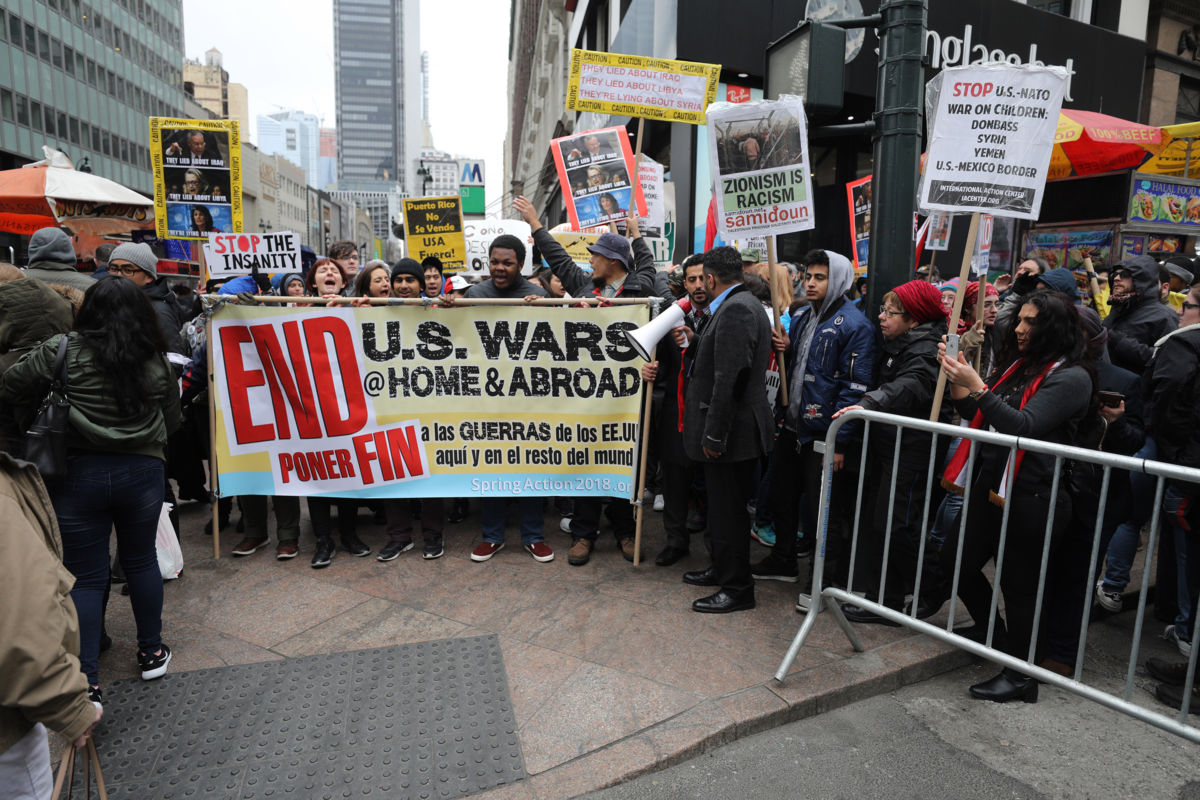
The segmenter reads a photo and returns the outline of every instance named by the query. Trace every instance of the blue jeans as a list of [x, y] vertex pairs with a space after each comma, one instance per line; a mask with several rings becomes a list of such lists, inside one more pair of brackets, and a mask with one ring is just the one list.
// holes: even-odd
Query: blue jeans
[[1191, 627], [1193, 601], [1189, 587], [1188, 568], [1188, 538], [1191, 532], [1188, 528], [1181, 526], [1176, 518], [1176, 513], [1186, 498], [1172, 486], [1168, 486], [1164, 494], [1162, 511], [1164, 516], [1164, 536], [1168, 531], [1173, 537], [1175, 547], [1177, 584], [1177, 614], [1174, 625], [1177, 636], [1186, 641], [1190, 641], [1192, 632]]
[[[1151, 517], [1153, 510], [1153, 500], [1156, 490], [1156, 479], [1141, 473], [1130, 473], [1132, 508], [1131, 519], [1118, 526], [1115, 530], [1108, 546], [1103, 582], [1108, 591], [1123, 591], [1129, 583], [1130, 573], [1140, 540], [1140, 530]], [[1147, 437], [1144, 445], [1133, 458], [1155, 460], [1157, 453], [1155, 442], [1151, 437]]]
[[91, 685], [98, 685], [99, 644], [103, 620], [103, 600], [109, 580], [109, 540], [115, 525], [119, 559], [129, 585], [140, 651], [155, 651], [161, 646], [163, 584], [155, 549], [157, 527], [164, 498], [164, 465], [161, 459], [143, 455], [88, 454], [70, 458], [67, 476], [50, 490], [61, 534], [65, 565], [77, 580], [71, 592], [80, 624], [80, 663]]
[[[481, 525], [484, 541], [501, 544], [505, 538], [505, 526], [507, 514], [507, 498], [497, 497], [483, 497], [481, 501]], [[519, 509], [522, 544], [526, 545], [544, 541], [543, 528], [544, 519], [543, 512], [543, 498], [522, 496], [517, 499]]]

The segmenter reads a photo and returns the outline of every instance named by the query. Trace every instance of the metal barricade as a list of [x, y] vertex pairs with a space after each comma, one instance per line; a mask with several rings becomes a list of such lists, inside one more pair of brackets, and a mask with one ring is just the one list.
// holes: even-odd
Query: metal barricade
[[[1200, 470], [1031, 439], [883, 413], [856, 409], [833, 420], [826, 437], [809, 610], [774, 677], [782, 683], [824, 607], [831, 613], [857, 653], [864, 650], [852, 624], [844, 615], [840, 604], [849, 603], [899, 625], [1068, 691], [1200, 744], [1200, 729], [1187, 724], [1199, 647], [1191, 648], [1181, 711], [1174, 718], [1131, 702], [1150, 581], [1150, 570], [1160, 526], [1166, 480], [1200, 484]], [[928, 521], [934, 479], [941, 476], [943, 465], [935, 456], [939, 441], [967, 440], [969, 449], [962, 509], [958, 521], [958, 542], [949, 592], [949, 616], [944, 628], [917, 618], [928, 536], [922, 523], [911, 603], [902, 611], [883, 605], [892, 543], [895, 504], [889, 502], [877, 596], [873, 599], [855, 591], [855, 561], [859, 556], [864, 510], [863, 496], [871, 427], [889, 425], [897, 431], [893, 453], [889, 500], [895, 494], [903, 430], [932, 434], [922, 522]], [[1012, 502], [1004, 504], [995, 559], [986, 638], [982, 644], [954, 632], [965, 537], [969, 535], [967, 525], [973, 470], [981, 444], [999, 446], [1008, 451], [1007, 484], [1012, 486], [1018, 449], [1055, 458], [1033, 615], [1033, 633], [1025, 660], [993, 648]], [[1098, 564], [1104, 557], [1099, 548], [1113, 469], [1145, 474], [1156, 480], [1154, 504], [1123, 691], [1117, 696], [1081, 681]], [[1073, 678], [1064, 676], [1033, 663], [1043, 617], [1048, 564], [1058, 493], [1063, 490], [1064, 465], [1090, 463], [1103, 469], [1091, 549]], [[850, 541], [847, 588], [824, 585], [836, 435], [845, 425], [862, 421], [862, 468], [859, 472]], [[1191, 642], [1200, 642], [1200, 614], [1193, 614]], [[974, 502], [990, 502], [986, 497]]]

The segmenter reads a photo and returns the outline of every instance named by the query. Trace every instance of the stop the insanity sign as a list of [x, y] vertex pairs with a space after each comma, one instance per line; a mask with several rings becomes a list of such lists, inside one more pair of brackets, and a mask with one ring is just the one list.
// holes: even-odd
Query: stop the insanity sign
[[975, 212], [1029, 219], [1038, 217], [1067, 76], [1062, 67], [987, 65], [946, 69], [929, 83], [928, 95], [936, 104], [926, 165], [920, 193], [920, 205], [923, 211]]

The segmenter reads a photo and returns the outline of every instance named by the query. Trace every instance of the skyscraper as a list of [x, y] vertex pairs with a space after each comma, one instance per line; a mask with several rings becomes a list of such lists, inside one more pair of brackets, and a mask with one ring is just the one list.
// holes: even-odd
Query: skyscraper
[[319, 118], [315, 115], [293, 110], [267, 115], [258, 115], [258, 146], [263, 153], [281, 155], [304, 169], [308, 184], [319, 186]]
[[393, 190], [397, 185], [403, 193], [419, 193], [415, 173], [421, 142], [421, 103], [422, 99], [418, 0], [333, 0], [336, 68], [339, 189], [348, 190]]

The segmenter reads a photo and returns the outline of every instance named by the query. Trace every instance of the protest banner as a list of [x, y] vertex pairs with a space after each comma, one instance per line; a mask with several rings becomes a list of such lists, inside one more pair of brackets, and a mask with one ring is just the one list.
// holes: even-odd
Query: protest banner
[[300, 255], [299, 237], [293, 232], [284, 231], [268, 233], [220, 234], [212, 232], [203, 247], [207, 267], [210, 277], [219, 277], [251, 274], [256, 266], [261, 274], [276, 272], [299, 273], [303, 271]]
[[647, 213], [641, 186], [630, 178], [635, 174], [634, 160], [625, 128], [619, 126], [551, 140], [551, 148], [571, 226], [574, 230], [621, 220], [625, 217], [629, 208], [635, 207], [640, 216]]
[[406, 199], [402, 200], [405, 223], [405, 233], [409, 256], [418, 261], [431, 256], [442, 260], [444, 274], [450, 274], [461, 271], [466, 267], [466, 248], [461, 207], [461, 196]]
[[639, 227], [642, 234], [648, 237], [662, 237], [665, 225], [665, 207], [664, 166], [644, 155], [638, 163], [639, 180], [646, 206], [646, 214], [639, 217]]
[[633, 496], [643, 390], [637, 356], [623, 334], [649, 321], [648, 304], [626, 303], [603, 308], [558, 308], [480, 301], [465, 309], [431, 309], [415, 306], [356, 308], [307, 308], [225, 305], [213, 315], [210, 339], [213, 430], [220, 495], [251, 494], [372, 498], [391, 497]]
[[705, 121], [706, 109], [716, 98], [721, 65], [652, 58], [622, 54], [572, 49], [566, 101], [566, 109], [703, 125]]
[[973, 278], [977, 278], [981, 275], [987, 275], [990, 258], [991, 243], [994, 219], [991, 214], [981, 214], [979, 228], [974, 248], [971, 273]]
[[530, 226], [522, 220], [504, 219], [493, 219], [476, 221], [464, 221], [464, 235], [466, 251], [466, 266], [462, 273], [464, 275], [485, 277], [489, 275], [489, 250], [492, 240], [501, 235], [513, 235], [526, 244], [525, 260], [521, 270], [522, 275], [529, 276], [533, 274], [532, 257], [532, 238]]
[[602, 232], [551, 231], [551, 234], [577, 265], [589, 271], [591, 270], [590, 262], [591, 254], [587, 248], [595, 244]]
[[156, 234], [160, 239], [175, 238], [206, 240], [209, 233], [240, 233], [242, 229], [242, 194], [241, 156], [239, 122], [231, 120], [196, 120], [150, 117], [149, 124], [154, 190]]
[[872, 176], [868, 176], [846, 184], [854, 265], [856, 270], [867, 270], [869, 265], [869, 250], [872, 186]]
[[923, 248], [933, 251], [945, 251], [949, 249], [949, 243], [953, 218], [953, 214], [943, 211], [935, 211], [930, 213], [928, 234]]
[[1038, 218], [1066, 82], [1066, 71], [1059, 67], [981, 65], [946, 69], [931, 81], [928, 91], [929, 103], [933, 108], [928, 156], [918, 196], [922, 211], [943, 210], [958, 213], [980, 212], [1034, 220]]
[[785, 96], [775, 101], [717, 105], [709, 109], [708, 138], [713, 172], [716, 176], [717, 229], [720, 233], [731, 236], [746, 234], [780, 234], [814, 228], [813, 207], [805, 114], [801, 98]]

